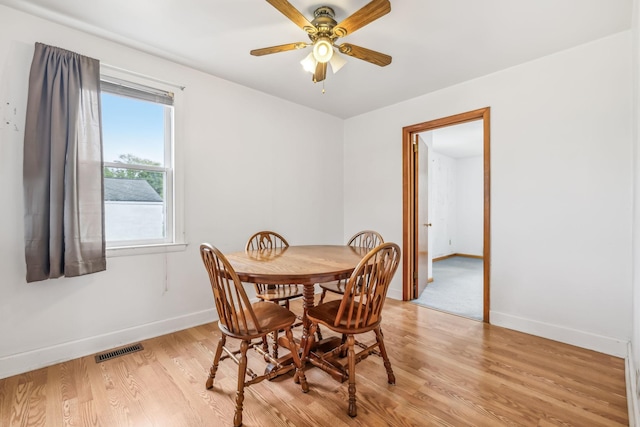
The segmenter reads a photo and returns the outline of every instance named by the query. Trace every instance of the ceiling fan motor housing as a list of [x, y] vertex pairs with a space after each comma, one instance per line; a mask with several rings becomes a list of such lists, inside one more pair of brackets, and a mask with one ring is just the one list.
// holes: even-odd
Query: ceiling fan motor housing
[[346, 34], [346, 31], [343, 35], [339, 28], [335, 28], [337, 24], [334, 18], [335, 14], [334, 10], [328, 6], [320, 6], [314, 12], [314, 18], [311, 22], [315, 28], [309, 34], [310, 39], [313, 41], [320, 37], [328, 37], [333, 42], [336, 38], [341, 37]]
[[314, 12], [314, 17], [317, 18], [320, 16], [327, 16], [333, 19], [335, 17], [335, 13], [333, 9], [331, 7], [327, 6], [319, 6]]

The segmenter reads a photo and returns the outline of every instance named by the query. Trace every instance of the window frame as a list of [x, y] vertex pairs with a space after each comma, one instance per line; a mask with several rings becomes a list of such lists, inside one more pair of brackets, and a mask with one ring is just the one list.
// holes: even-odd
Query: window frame
[[[176, 141], [180, 139], [179, 127], [182, 103], [182, 91], [183, 87], [134, 73], [102, 67], [100, 75], [100, 80], [117, 81], [128, 84], [139, 90], [149, 89], [150, 93], [158, 92], [171, 93], [173, 97], [171, 108], [165, 108], [164, 133], [165, 137], [164, 146], [164, 166], [139, 165], [110, 162], [103, 162], [103, 167], [112, 167], [125, 169], [146, 170], [154, 172], [161, 172], [165, 173], [164, 193], [165, 237], [161, 239], [121, 241], [113, 241], [107, 242], [106, 252], [108, 257], [134, 255], [148, 253], [159, 253], [185, 250], [187, 245], [184, 239], [183, 212], [184, 208], [182, 168], [178, 161], [179, 157]], [[144, 99], [108, 90], [103, 91], [118, 96], [127, 96], [133, 99]]]

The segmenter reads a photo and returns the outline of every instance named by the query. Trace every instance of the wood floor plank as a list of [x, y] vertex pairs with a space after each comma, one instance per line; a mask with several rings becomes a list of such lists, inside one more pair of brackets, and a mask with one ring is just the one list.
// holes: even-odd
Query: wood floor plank
[[46, 418], [46, 396], [45, 392], [47, 381], [46, 369], [40, 369], [32, 372], [31, 378], [32, 386], [32, 391], [29, 399], [28, 410], [28, 417], [27, 424], [34, 425], [44, 425]]
[[29, 416], [28, 411], [28, 402], [32, 384], [28, 379], [29, 375], [25, 375], [17, 378], [17, 379], [14, 383], [14, 391], [11, 395], [11, 405], [6, 414], [7, 418], [7, 425], [13, 426], [24, 425], [28, 425], [27, 421]]
[[[292, 373], [245, 388], [243, 420], [245, 426], [398, 426], [628, 426], [624, 364], [622, 359], [432, 310], [409, 303], [388, 300], [384, 311], [383, 329], [385, 342], [396, 378], [396, 385], [390, 385], [381, 359], [373, 354], [356, 366], [358, 417], [347, 416], [347, 383], [339, 383], [317, 368], [309, 367], [306, 373], [310, 389], [305, 395], [294, 381]], [[204, 389], [219, 334], [215, 324], [207, 324], [144, 341], [144, 350], [100, 363], [89, 356], [0, 380], [0, 427], [19, 426], [178, 426], [193, 427], [217, 425], [231, 425], [234, 413], [238, 366], [228, 360], [221, 362], [212, 390]], [[264, 367], [262, 356], [252, 351], [249, 356], [249, 364], [258, 372]], [[301, 312], [301, 301], [292, 301], [292, 311]], [[372, 335], [361, 340], [370, 343], [375, 339]]]

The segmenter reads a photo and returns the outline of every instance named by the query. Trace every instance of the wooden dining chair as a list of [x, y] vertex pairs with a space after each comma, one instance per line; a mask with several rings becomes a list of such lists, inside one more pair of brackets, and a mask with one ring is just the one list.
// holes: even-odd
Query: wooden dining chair
[[[381, 235], [375, 231], [365, 230], [357, 233], [349, 240], [347, 245], [357, 247], [364, 247], [370, 250], [383, 243], [384, 241]], [[341, 280], [324, 283], [319, 284], [322, 291], [319, 304], [323, 304], [327, 292], [331, 292], [336, 294], [343, 295], [346, 280]]]
[[[352, 417], [357, 416], [356, 399], [356, 384], [355, 365], [378, 349], [386, 370], [389, 384], [395, 384], [395, 379], [385, 347], [381, 329], [382, 311], [389, 286], [400, 261], [400, 247], [394, 243], [384, 243], [371, 250], [360, 262], [346, 283], [342, 300], [334, 300], [308, 309], [307, 315], [311, 322], [309, 337], [305, 343], [302, 358], [303, 369], [313, 346], [315, 329], [320, 324], [338, 333], [346, 335], [346, 342], [329, 352], [314, 355], [314, 362], [324, 370], [344, 379], [348, 379], [348, 414]], [[362, 334], [371, 331], [375, 333], [376, 343], [366, 346], [356, 354], [355, 335]], [[346, 349], [347, 363], [345, 367], [335, 360]]]
[[[281, 284], [277, 285], [254, 283], [254, 287], [256, 295], [260, 300], [275, 303], [281, 305], [289, 310], [289, 300], [303, 297], [303, 290], [302, 286], [291, 284]], [[264, 230], [256, 233], [249, 238], [245, 246], [245, 250], [268, 250], [285, 248], [289, 246], [287, 240], [281, 235], [275, 232]], [[278, 332], [276, 329], [271, 336], [273, 340], [272, 353], [274, 358], [278, 358]], [[268, 350], [268, 345], [265, 339], [264, 350]]]
[[[218, 326], [221, 334], [206, 384], [207, 390], [212, 388], [220, 360], [230, 358], [239, 365], [234, 420], [234, 427], [242, 425], [242, 415], [244, 396], [244, 388], [264, 380], [273, 378], [296, 368], [296, 377], [305, 393], [309, 390], [294, 341], [291, 328], [296, 319], [295, 314], [280, 305], [264, 302], [250, 303], [242, 284], [232, 266], [218, 249], [204, 242], [200, 247], [201, 256], [209, 277], [219, 318]], [[293, 364], [283, 365], [262, 349], [261, 345], [267, 334], [283, 329], [289, 341]], [[275, 367], [267, 373], [258, 375], [248, 367], [247, 350], [254, 349]], [[226, 345], [227, 338], [240, 340], [239, 350], [231, 350]]]
[[[277, 303], [289, 308], [289, 301], [295, 298], [299, 298], [303, 296], [302, 287], [298, 285], [292, 285], [288, 284], [276, 285], [255, 284], [256, 297], [264, 301], [268, 301]], [[260, 231], [251, 236], [248, 240], [245, 246], [245, 250], [263, 250], [280, 249], [288, 247], [289, 245], [285, 238], [276, 232], [270, 231]]]

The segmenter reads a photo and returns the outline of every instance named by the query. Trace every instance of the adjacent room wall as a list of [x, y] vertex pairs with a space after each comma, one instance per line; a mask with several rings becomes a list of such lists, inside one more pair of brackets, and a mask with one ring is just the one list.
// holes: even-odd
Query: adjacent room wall
[[457, 231], [457, 239], [455, 247], [455, 252], [460, 254], [478, 256], [483, 256], [484, 224], [484, 205], [483, 156], [474, 156], [456, 159], [457, 205], [456, 213]]
[[[342, 120], [98, 38], [0, 6], [0, 117], [6, 118], [0, 128], [0, 378], [213, 320], [216, 316], [207, 276], [199, 257], [199, 244], [206, 240], [225, 251], [240, 250], [251, 233], [267, 228], [283, 233], [292, 244], [319, 243], [342, 243], [344, 239], [343, 218], [342, 167], [343, 126]], [[106, 272], [70, 279], [64, 278], [29, 284], [25, 281], [23, 232], [22, 167], [23, 128], [29, 69], [36, 40], [99, 59], [106, 64], [184, 86], [181, 111], [176, 111], [178, 167], [182, 167], [186, 241], [190, 245], [181, 252], [109, 258]], [[323, 124], [323, 133], [308, 131], [316, 127], [319, 119]]]
[[429, 220], [432, 224], [430, 231], [433, 242], [432, 257], [437, 258], [454, 254], [460, 254], [478, 256], [483, 256], [483, 215], [484, 209], [483, 178], [483, 161], [482, 156], [459, 158], [453, 158], [437, 152], [432, 152], [429, 161], [432, 182], [430, 188], [429, 204], [432, 214]]
[[[347, 120], [345, 124], [344, 227], [348, 229], [365, 220], [391, 241], [402, 242], [402, 127], [491, 106], [491, 323], [623, 357], [632, 332], [631, 273], [632, 140], [631, 135], [632, 118], [631, 33], [627, 31], [534, 61]], [[389, 294], [400, 300], [402, 294], [402, 274], [399, 270]], [[375, 199], [360, 190], [365, 186], [376, 189]]]
[[457, 163], [455, 159], [436, 152], [431, 151], [429, 161], [431, 184], [429, 198], [429, 205], [433, 215], [429, 220], [432, 224], [430, 231], [433, 245], [431, 254], [432, 258], [438, 258], [455, 253], [458, 240], [457, 213], [458, 208], [457, 185]]

